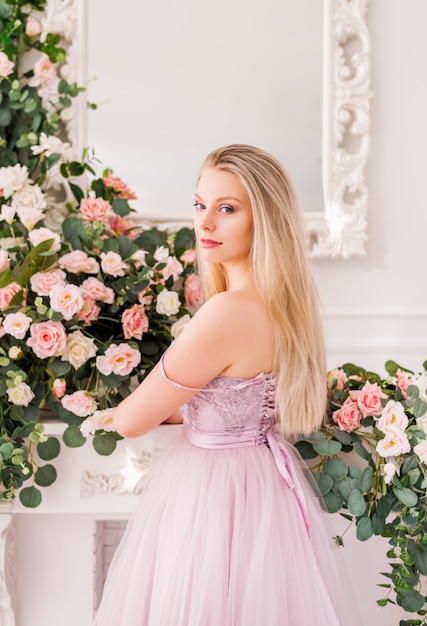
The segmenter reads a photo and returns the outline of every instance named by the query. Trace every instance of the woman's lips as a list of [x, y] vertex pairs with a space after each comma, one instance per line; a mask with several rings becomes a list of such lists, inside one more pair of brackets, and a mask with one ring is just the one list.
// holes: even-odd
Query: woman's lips
[[205, 239], [200, 239], [200, 243], [203, 248], [211, 248], [216, 247], [222, 245], [221, 242], [213, 241], [215, 240]]

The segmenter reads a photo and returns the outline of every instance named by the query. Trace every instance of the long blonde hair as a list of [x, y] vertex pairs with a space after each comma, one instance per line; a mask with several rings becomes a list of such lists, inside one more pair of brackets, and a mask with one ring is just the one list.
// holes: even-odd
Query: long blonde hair
[[[247, 145], [236, 144], [220, 148], [209, 154], [202, 165], [202, 170], [206, 167], [212, 167], [233, 173], [240, 180], [251, 202], [254, 226], [254, 236], [251, 253], [251, 268], [256, 287], [271, 316], [275, 332], [274, 368], [276, 385], [276, 428], [285, 436], [310, 433], [321, 425], [326, 409], [326, 371], [324, 341], [319, 311], [317, 292], [309, 266], [306, 248], [306, 236], [303, 217], [293, 185], [280, 163], [273, 157], [260, 149]], [[208, 264], [199, 254], [199, 271], [207, 298], [226, 290], [226, 278], [223, 266], [219, 264]]]

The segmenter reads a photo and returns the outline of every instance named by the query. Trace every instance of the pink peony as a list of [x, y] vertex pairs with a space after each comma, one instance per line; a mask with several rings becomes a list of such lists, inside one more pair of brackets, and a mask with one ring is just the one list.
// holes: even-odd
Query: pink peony
[[0, 310], [4, 310], [7, 309], [12, 299], [17, 293], [23, 289], [18, 283], [14, 282], [0, 289]]
[[362, 415], [360, 411], [357, 403], [351, 400], [351, 398], [347, 398], [342, 407], [338, 410], [333, 412], [332, 417], [334, 422], [339, 426], [340, 430], [344, 430], [347, 432], [351, 432], [360, 426], [360, 422]]
[[66, 348], [66, 332], [64, 326], [59, 322], [47, 321], [45, 322], [35, 323], [31, 324], [30, 329], [31, 336], [26, 343], [31, 348], [38, 358], [44, 359], [53, 356], [61, 356]]
[[90, 326], [91, 322], [96, 320], [101, 312], [101, 308], [97, 305], [95, 300], [83, 294], [83, 300], [84, 304], [80, 311], [77, 312], [77, 317], [81, 320], [85, 322], [84, 326]]
[[124, 311], [122, 315], [122, 325], [125, 339], [135, 338], [141, 340], [144, 332], [147, 332], [149, 325], [149, 321], [145, 311], [145, 307], [139, 303], [139, 305], [135, 304], [129, 309]]
[[130, 199], [136, 199], [137, 197], [134, 192], [130, 190], [126, 183], [125, 183], [118, 177], [114, 177], [110, 172], [102, 178], [103, 182], [106, 187], [113, 190], [117, 195], [117, 197], [129, 200]]
[[6, 333], [12, 336], [17, 339], [23, 339], [25, 336], [29, 328], [32, 321], [31, 317], [27, 316], [20, 312], [16, 313], [12, 313], [5, 316], [3, 320], [3, 327]]
[[9, 75], [13, 72], [14, 66], [14, 64], [3, 51], [0, 51], [0, 77], [5, 77]]
[[95, 300], [103, 302], [110, 304], [114, 302], [115, 295], [113, 289], [107, 287], [99, 280], [94, 277], [90, 277], [83, 281], [80, 287], [83, 295]]
[[377, 383], [366, 382], [361, 390], [350, 391], [350, 395], [352, 399], [357, 401], [358, 405], [363, 417], [379, 415], [382, 411], [381, 398], [387, 398]]
[[122, 257], [117, 252], [110, 251], [106, 253], [101, 253], [101, 265], [102, 269], [106, 274], [111, 275], [115, 277], [120, 277], [125, 275], [125, 271], [128, 270], [128, 265], [122, 261]]
[[204, 296], [201, 281], [199, 277], [195, 274], [191, 274], [185, 279], [184, 289], [184, 293], [186, 305], [192, 307], [198, 307], [202, 304], [204, 300]]
[[52, 391], [54, 396], [56, 400], [58, 400], [64, 396], [66, 389], [66, 383], [65, 379], [61, 378], [56, 378], [53, 383], [52, 387]]
[[175, 282], [183, 271], [183, 267], [176, 257], [169, 256], [166, 262], [166, 265], [162, 272], [164, 279], [167, 280], [172, 275]]
[[110, 217], [112, 214], [112, 207], [110, 203], [102, 198], [86, 198], [82, 200], [80, 206], [80, 211], [83, 217], [88, 220], [92, 221], [96, 221], [106, 223], [108, 222]]
[[96, 366], [101, 373], [107, 376], [112, 373], [118, 375], [125, 376], [129, 375], [134, 368], [141, 362], [141, 356], [139, 351], [131, 347], [126, 343], [117, 344], [111, 344], [103, 356], [98, 356], [96, 359]]
[[78, 286], [71, 284], [67, 284], [63, 285], [57, 285], [52, 288], [50, 294], [50, 304], [52, 309], [57, 312], [61, 313], [66, 320], [71, 320], [76, 313], [81, 310], [84, 304], [82, 292]]
[[99, 269], [99, 265], [95, 258], [89, 257], [83, 250], [75, 250], [62, 256], [59, 260], [59, 266], [68, 271], [68, 272], [77, 274], [81, 272], [92, 274], [98, 273]]
[[66, 274], [62, 270], [58, 269], [54, 269], [46, 272], [38, 272], [31, 276], [30, 281], [31, 288], [37, 295], [42, 296], [46, 296], [50, 294], [51, 289], [55, 286], [60, 285], [64, 285], [66, 277]]
[[50, 249], [53, 250], [59, 250], [61, 245], [60, 238], [58, 234], [44, 227], [32, 230], [28, 235], [28, 238], [32, 245], [36, 246], [42, 242], [47, 240], [54, 239]]
[[61, 400], [61, 403], [64, 408], [69, 411], [80, 417], [86, 417], [94, 412], [97, 408], [97, 404], [93, 397], [87, 392], [83, 390], [79, 390], [72, 394], [63, 396]]

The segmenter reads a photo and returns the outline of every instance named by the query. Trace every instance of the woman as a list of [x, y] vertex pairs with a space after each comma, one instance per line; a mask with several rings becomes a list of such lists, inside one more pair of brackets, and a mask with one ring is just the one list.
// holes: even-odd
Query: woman
[[325, 529], [323, 515], [289, 439], [320, 427], [326, 406], [326, 368], [316, 292], [308, 266], [302, 217], [291, 182], [279, 163], [265, 152], [247, 145], [232, 145], [212, 152], [204, 162], [196, 189], [194, 222], [200, 271], [208, 299], [143, 383], [117, 407], [113, 424], [124, 437], [140, 436], [164, 421], [184, 421], [183, 432], [164, 453], [142, 495], [140, 504], [113, 561], [95, 624], [99, 626], [350, 626], [359, 623], [338, 567], [330, 534]]

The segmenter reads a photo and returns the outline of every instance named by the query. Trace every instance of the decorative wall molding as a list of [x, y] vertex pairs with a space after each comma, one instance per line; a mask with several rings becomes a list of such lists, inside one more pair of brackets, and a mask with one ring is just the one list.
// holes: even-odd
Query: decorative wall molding
[[14, 587], [14, 580], [15, 570], [14, 565], [15, 561], [14, 556], [14, 552], [12, 516], [10, 513], [10, 504], [2, 504], [0, 507], [0, 626], [15, 626], [15, 616], [13, 604]]
[[[364, 255], [367, 236], [367, 208], [368, 194], [364, 172], [370, 144], [370, 38], [365, 18], [368, 0], [324, 0], [323, 114], [323, 136], [322, 159], [324, 202], [323, 211], [307, 213], [307, 242], [310, 255], [314, 257], [336, 257], [347, 258], [354, 255]], [[80, 83], [85, 84], [84, 69], [86, 65], [86, 8], [88, 0], [50, 0], [52, 10], [75, 10], [78, 16], [74, 32], [75, 39], [69, 49], [69, 71], [75, 76], [80, 76]], [[83, 137], [87, 124], [87, 111], [85, 98], [80, 98], [70, 118], [68, 128], [73, 137], [73, 144], [80, 148], [85, 144]], [[191, 224], [189, 219], [161, 220], [148, 217], [140, 221], [150, 227], [154, 224], [168, 230], [173, 231], [182, 226]]]

